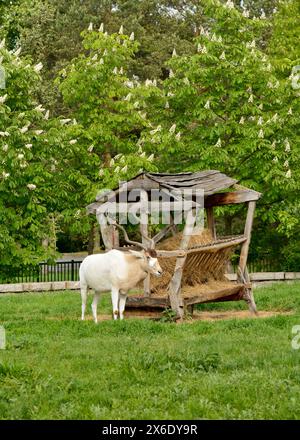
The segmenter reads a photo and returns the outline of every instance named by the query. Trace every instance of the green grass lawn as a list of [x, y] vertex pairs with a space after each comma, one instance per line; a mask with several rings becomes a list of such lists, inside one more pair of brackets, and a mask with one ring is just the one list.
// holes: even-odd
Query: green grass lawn
[[[0, 419], [218, 419], [300, 419], [300, 350], [291, 349], [292, 325], [300, 325], [300, 282], [263, 288], [255, 290], [256, 302], [259, 310], [293, 311], [293, 315], [284, 315], [258, 319], [235, 319], [211, 322], [205, 321], [190, 322], [179, 325], [148, 320], [130, 319], [120, 322], [104, 321], [96, 325], [91, 321], [79, 321], [81, 303], [79, 293], [65, 292], [36, 294], [0, 295], [0, 324], [6, 328], [7, 344], [6, 350], [0, 350]], [[201, 310], [233, 310], [246, 308], [245, 302], [202, 305]], [[109, 297], [105, 295], [99, 308], [99, 313], [110, 313]]]

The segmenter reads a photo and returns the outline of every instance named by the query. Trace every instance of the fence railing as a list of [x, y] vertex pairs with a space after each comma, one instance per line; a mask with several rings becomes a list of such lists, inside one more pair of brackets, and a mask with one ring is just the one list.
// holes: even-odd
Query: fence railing
[[15, 283], [45, 282], [66, 281], [79, 281], [79, 268], [81, 261], [70, 260], [68, 261], [58, 262], [52, 265], [45, 263], [41, 263], [36, 266], [26, 266], [13, 270], [2, 270], [0, 265], [0, 283], [8, 283], [6, 284]]
[[[69, 261], [61, 261], [54, 264], [41, 263], [36, 266], [27, 266], [12, 270], [7, 268], [2, 268], [0, 265], [0, 284], [22, 283], [41, 282], [70, 281], [79, 281], [79, 267], [82, 261], [71, 260]], [[260, 272], [272, 272], [283, 271], [286, 269], [278, 267], [278, 263], [266, 259], [252, 262], [248, 262], [248, 269], [249, 273]], [[236, 271], [236, 266], [234, 263], [233, 267]]]

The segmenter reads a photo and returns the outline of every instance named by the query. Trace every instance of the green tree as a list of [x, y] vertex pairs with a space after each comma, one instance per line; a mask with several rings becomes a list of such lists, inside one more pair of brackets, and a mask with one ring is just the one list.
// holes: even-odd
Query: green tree
[[261, 218], [267, 218], [269, 222], [280, 222], [285, 213], [284, 204], [293, 198], [293, 194], [299, 190], [299, 99], [289, 80], [279, 81], [270, 58], [257, 47], [257, 42], [268, 23], [263, 19], [250, 19], [247, 13], [240, 13], [229, 0], [225, 5], [220, 2], [207, 0], [205, 10], [206, 20], [210, 25], [202, 28], [196, 42], [196, 53], [191, 56], [173, 56], [169, 63], [169, 77], [163, 84], [165, 96], [164, 106], [153, 110], [160, 130], [150, 131], [144, 136], [145, 149], [152, 148], [153, 142], [159, 151], [160, 166], [174, 171], [206, 169], [218, 169], [237, 178], [242, 184], [262, 192], [264, 196], [259, 205]]
[[37, 262], [52, 255], [55, 250], [42, 245], [42, 241], [50, 236], [48, 206], [55, 203], [52, 185], [52, 176], [53, 157], [56, 145], [52, 141], [52, 134], [48, 130], [48, 123], [49, 113], [34, 99], [35, 93], [40, 83], [39, 71], [43, 68], [40, 64], [33, 66], [19, 57], [19, 50], [11, 54], [5, 47], [4, 40], [0, 45], [0, 63], [2, 75], [2, 86], [0, 100], [0, 150], [1, 154], [0, 171], [0, 242], [1, 264], [15, 266]]
[[[83, 32], [83, 43], [85, 55], [80, 56], [72, 61], [68, 67], [61, 72], [61, 76], [57, 81], [65, 103], [70, 110], [71, 117], [76, 119], [76, 154], [70, 149], [68, 162], [69, 166], [65, 173], [65, 179], [83, 186], [78, 193], [78, 208], [83, 208], [79, 217], [84, 218], [84, 207], [93, 200], [100, 189], [117, 187], [120, 180], [125, 180], [135, 175], [142, 169], [154, 170], [153, 155], [146, 156], [139, 143], [141, 132], [151, 125], [147, 117], [147, 101], [160, 93], [153, 83], [142, 84], [137, 78], [130, 78], [127, 74], [128, 67], [138, 46], [134, 39], [134, 35], [128, 36], [124, 34], [122, 29], [117, 33], [109, 35], [104, 30], [94, 31], [91, 24], [88, 30]], [[69, 210], [71, 217], [74, 210], [74, 204]]]

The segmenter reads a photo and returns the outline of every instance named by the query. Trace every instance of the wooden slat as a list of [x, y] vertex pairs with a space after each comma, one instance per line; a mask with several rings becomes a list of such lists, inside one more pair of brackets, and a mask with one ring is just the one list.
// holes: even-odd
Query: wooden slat
[[203, 303], [205, 302], [214, 300], [218, 298], [222, 298], [227, 296], [232, 295], [238, 292], [245, 287], [241, 284], [233, 284], [232, 286], [225, 288], [221, 290], [217, 290], [213, 292], [199, 292], [199, 294], [192, 297], [185, 297], [183, 292], [184, 301], [184, 305], [187, 305]]
[[196, 247], [191, 248], [185, 251], [188, 255], [189, 254], [196, 252], [206, 252], [204, 253], [211, 252], [215, 252], [221, 249], [222, 249], [240, 244], [246, 241], [248, 239], [245, 237], [240, 237], [242, 238], [238, 238], [222, 242], [223, 241], [211, 244], [203, 245]]
[[212, 238], [215, 240], [217, 236], [216, 235], [216, 229], [214, 215], [213, 211], [213, 207], [208, 207], [207, 209], [206, 207], [207, 219], [207, 224], [208, 228], [210, 231], [212, 235]]
[[260, 198], [261, 194], [251, 190], [245, 191], [237, 191], [231, 192], [221, 193], [210, 195], [205, 198], [205, 207], [216, 206], [231, 204], [246, 203], [244, 202], [257, 200]]

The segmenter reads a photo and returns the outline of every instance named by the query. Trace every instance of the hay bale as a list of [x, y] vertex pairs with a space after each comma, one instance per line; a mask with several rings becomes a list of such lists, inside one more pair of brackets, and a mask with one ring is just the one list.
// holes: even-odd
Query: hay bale
[[[225, 271], [232, 252], [231, 248], [226, 248], [214, 254], [210, 253], [201, 253], [189, 254], [184, 267], [181, 286], [195, 286], [212, 281], [225, 281]], [[168, 286], [173, 276], [176, 262], [176, 258], [163, 258], [159, 257], [159, 262], [163, 270], [163, 275], [159, 279], [151, 275], [151, 294], [158, 295], [166, 294]], [[213, 239], [210, 230], [204, 229], [200, 234], [191, 236], [188, 248], [190, 249], [198, 246], [212, 243]], [[166, 250], [173, 250], [178, 249], [182, 238], [182, 232], [164, 240], [157, 245], [157, 249]]]

